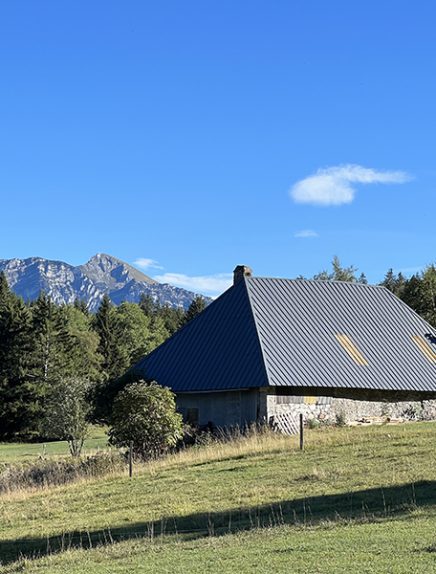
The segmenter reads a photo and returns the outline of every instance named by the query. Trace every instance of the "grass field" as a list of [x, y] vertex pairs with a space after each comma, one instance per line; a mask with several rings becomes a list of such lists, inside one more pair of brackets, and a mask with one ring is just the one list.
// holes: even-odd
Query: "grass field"
[[436, 571], [436, 425], [428, 422], [396, 426], [313, 430], [307, 432], [307, 447], [304, 453], [298, 451], [296, 438], [260, 435], [228, 444], [191, 449], [157, 462], [137, 468], [133, 481], [123, 475], [31, 492], [17, 492], [0, 497], [0, 572], [56, 573], [237, 573], [289, 572], [294, 573], [428, 573]]
[[[0, 443], [0, 463], [27, 462], [42, 456], [64, 456], [69, 454], [68, 446], [65, 441], [54, 441], [56, 442], [38, 443]], [[88, 438], [85, 442], [83, 454], [86, 454], [100, 448], [107, 448], [107, 436], [103, 427], [92, 427]]]

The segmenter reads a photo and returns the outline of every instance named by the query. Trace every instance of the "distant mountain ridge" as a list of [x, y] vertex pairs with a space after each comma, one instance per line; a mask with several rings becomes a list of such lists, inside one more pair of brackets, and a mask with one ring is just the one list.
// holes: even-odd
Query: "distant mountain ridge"
[[138, 302], [142, 293], [150, 296], [157, 302], [171, 306], [187, 308], [195, 296], [193, 292], [166, 284], [159, 283], [120, 259], [110, 255], [99, 253], [94, 256], [85, 264], [76, 266], [60, 261], [49, 260], [38, 257], [23, 259], [0, 260], [0, 271], [5, 272], [9, 285], [13, 291], [27, 301], [36, 299], [42, 290], [57, 304], [71, 304], [77, 299], [85, 301], [91, 311], [96, 311], [104, 295], [108, 295], [114, 304], [118, 305], [125, 301], [132, 302]]

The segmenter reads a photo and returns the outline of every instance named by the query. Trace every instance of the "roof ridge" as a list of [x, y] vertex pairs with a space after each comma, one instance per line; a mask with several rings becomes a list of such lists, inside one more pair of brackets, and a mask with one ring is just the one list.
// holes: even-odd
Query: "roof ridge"
[[334, 285], [339, 284], [347, 285], [355, 287], [370, 288], [374, 288], [381, 289], [386, 288], [382, 285], [360, 283], [358, 282], [335, 280], [313, 279], [301, 278], [271, 277], [265, 276], [252, 276], [243, 278], [248, 281], [266, 280], [273, 281], [283, 281], [295, 283], [326, 284], [330, 284]]

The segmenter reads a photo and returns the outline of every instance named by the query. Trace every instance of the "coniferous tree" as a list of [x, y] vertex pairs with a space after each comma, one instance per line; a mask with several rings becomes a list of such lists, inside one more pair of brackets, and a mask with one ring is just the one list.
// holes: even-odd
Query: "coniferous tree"
[[418, 274], [415, 274], [405, 281], [403, 289], [402, 288], [401, 298], [405, 303], [421, 315], [425, 312], [425, 306], [423, 305], [422, 288], [422, 280]]
[[334, 256], [332, 263], [332, 270], [333, 271], [329, 272], [325, 270], [317, 274], [313, 278], [314, 280], [331, 281], [336, 281], [355, 282], [359, 281], [363, 283], [366, 281], [366, 276], [362, 273], [358, 280], [356, 276], [357, 269], [353, 266], [346, 267], [342, 267], [342, 266], [338, 257]]
[[434, 326], [436, 326], [436, 269], [435, 265], [429, 265], [424, 271], [421, 278], [421, 297], [422, 309], [421, 313], [424, 318], [425, 319]]
[[4, 272], [0, 272], [0, 313], [3, 307], [3, 306], [7, 306], [12, 297], [12, 293], [9, 287], [6, 276]]
[[386, 273], [384, 278], [380, 285], [392, 292], [395, 293], [397, 281], [397, 279], [392, 268], [390, 268]]
[[157, 302], [150, 295], [142, 294], [138, 305], [145, 315], [150, 318], [150, 327], [149, 350], [152, 350], [177, 330], [180, 324], [182, 312], [179, 308], [171, 308], [167, 306], [162, 306]]
[[164, 305], [159, 307], [157, 315], [161, 320], [165, 329], [168, 333], [170, 335], [174, 334], [180, 327], [183, 322], [184, 316], [185, 314], [183, 309], [178, 307], [177, 308], [171, 307], [168, 305]]
[[205, 299], [201, 295], [197, 295], [192, 301], [183, 319], [183, 324], [186, 324], [197, 316], [206, 308], [206, 304]]
[[151, 295], [142, 293], [138, 304], [140, 308], [147, 317], [151, 317], [155, 316], [158, 310], [159, 305], [156, 303]]
[[383, 280], [380, 285], [386, 288], [392, 292], [396, 295], [401, 298], [403, 293], [406, 281], [404, 277], [400, 271], [396, 276], [392, 268], [390, 268], [387, 272]]
[[74, 368], [72, 357], [74, 350], [74, 339], [69, 330], [69, 322], [66, 307], [60, 307], [54, 304], [48, 296], [42, 292], [36, 301], [31, 307], [34, 348], [33, 358], [34, 366], [33, 375], [39, 380], [42, 387], [49, 384], [67, 374], [71, 375]]
[[36, 431], [38, 417], [40, 409], [39, 388], [30, 373], [29, 359], [31, 350], [31, 331], [30, 314], [28, 309], [20, 298], [13, 294], [9, 288], [4, 274], [0, 274], [0, 436], [6, 439], [15, 435], [27, 436], [32, 434]]
[[89, 315], [89, 311], [87, 303], [84, 300], [76, 298], [74, 302], [74, 308], [75, 308], [80, 311], [85, 315]]
[[121, 344], [122, 340], [121, 326], [114, 308], [108, 296], [105, 294], [99, 308], [94, 318], [93, 325], [95, 331], [99, 337], [98, 353], [101, 357], [101, 363], [103, 374], [107, 380], [113, 380], [120, 376], [123, 372], [126, 363]]
[[336, 281], [356, 282], [356, 277], [355, 275], [357, 270], [354, 266], [346, 267], [342, 267], [339, 259], [336, 255], [333, 259], [332, 264], [333, 271], [332, 275], [332, 279]]

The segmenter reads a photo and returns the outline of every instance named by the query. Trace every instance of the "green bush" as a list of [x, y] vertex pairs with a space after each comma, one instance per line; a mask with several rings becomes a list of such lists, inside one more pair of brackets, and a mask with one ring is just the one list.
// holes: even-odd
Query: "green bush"
[[176, 412], [175, 396], [170, 389], [161, 386], [154, 382], [147, 384], [143, 380], [126, 386], [116, 397], [114, 402], [111, 419], [111, 427], [109, 431], [109, 442], [118, 447], [128, 447], [132, 441], [135, 456], [144, 459], [156, 457], [162, 454], [170, 448], [175, 446], [183, 435], [182, 416]]
[[336, 414], [336, 426], [341, 427], [347, 426], [346, 425], [347, 423], [347, 419], [345, 413], [342, 411], [340, 411], [340, 412]]
[[319, 427], [321, 423], [320, 422], [317, 418], [311, 418], [307, 420], [307, 425], [309, 429], [315, 429]]

